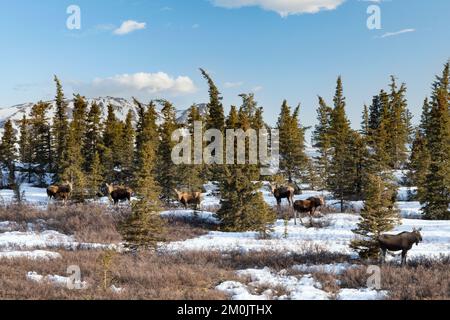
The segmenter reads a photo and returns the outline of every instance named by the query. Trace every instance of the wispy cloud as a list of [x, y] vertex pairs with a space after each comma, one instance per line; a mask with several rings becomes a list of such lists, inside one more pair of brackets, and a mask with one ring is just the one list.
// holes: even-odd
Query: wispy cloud
[[412, 28], [408, 29], [404, 29], [396, 32], [388, 32], [379, 37], [382, 38], [384, 38], [391, 37], [399, 35], [406, 33], [408, 33], [415, 32], [416, 30]]
[[241, 87], [243, 84], [243, 82], [225, 82], [224, 85], [225, 88], [234, 88]]
[[254, 92], [255, 93], [263, 90], [263, 87], [261, 86], [256, 86], [252, 88], [252, 92]]
[[210, 0], [215, 6], [227, 8], [237, 8], [253, 6], [257, 6], [262, 8], [265, 10], [273, 11], [277, 12], [280, 16], [285, 17], [291, 15], [307, 13], [313, 14], [323, 10], [334, 10], [346, 0]]
[[132, 20], [128, 20], [123, 22], [121, 26], [119, 28], [115, 29], [113, 33], [116, 35], [125, 35], [130, 33], [134, 31], [141, 30], [146, 28], [146, 23], [144, 22], [139, 22]]

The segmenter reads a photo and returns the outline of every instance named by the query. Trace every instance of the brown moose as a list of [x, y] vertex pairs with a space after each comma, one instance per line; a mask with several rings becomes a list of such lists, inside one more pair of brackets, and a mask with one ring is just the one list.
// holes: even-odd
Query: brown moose
[[106, 188], [108, 196], [113, 200], [115, 206], [116, 205], [121, 201], [126, 201], [127, 199], [130, 203], [131, 201], [131, 197], [133, 192], [131, 188], [127, 187], [119, 186], [114, 186], [111, 184], [106, 183]]
[[199, 209], [202, 200], [202, 196], [201, 192], [181, 192], [176, 189], [174, 189], [174, 190], [177, 195], [178, 200], [181, 204], [185, 205], [184, 206], [186, 210], [190, 204], [194, 204], [195, 206], [195, 210]]
[[276, 199], [278, 208], [280, 207], [282, 199], [284, 199], [284, 198], [288, 200], [289, 206], [292, 206], [295, 192], [294, 188], [290, 186], [284, 187], [285, 186], [281, 187], [271, 185], [271, 190], [273, 195]]
[[397, 235], [391, 235], [385, 234], [378, 237], [378, 240], [381, 252], [382, 253], [381, 258], [382, 263], [386, 262], [385, 261], [387, 251], [402, 251], [402, 260], [401, 264], [403, 267], [406, 263], [407, 252], [412, 248], [413, 244], [419, 245], [419, 243], [423, 241], [420, 231], [422, 230], [422, 228], [416, 229], [414, 228], [412, 232], [403, 232]]
[[66, 181], [64, 184], [60, 185], [51, 185], [47, 187], [47, 193], [49, 200], [54, 199], [62, 199], [65, 204], [70, 197], [70, 196], [73, 190], [73, 186], [72, 182], [70, 182]]
[[323, 197], [311, 197], [305, 200], [299, 200], [295, 201], [293, 206], [294, 210], [294, 221], [296, 225], [297, 212], [300, 213], [309, 213], [311, 219], [315, 215], [317, 208], [325, 205], [325, 201]]

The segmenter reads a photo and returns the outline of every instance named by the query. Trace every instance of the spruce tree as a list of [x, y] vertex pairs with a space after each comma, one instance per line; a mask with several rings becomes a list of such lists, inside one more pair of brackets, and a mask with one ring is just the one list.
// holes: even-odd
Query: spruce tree
[[35, 164], [34, 172], [37, 174], [39, 186], [46, 186], [46, 174], [52, 169], [52, 157], [51, 134], [49, 120], [47, 116], [47, 112], [50, 107], [50, 105], [41, 101], [34, 105], [32, 108], [30, 116], [30, 135], [31, 139], [30, 144], [33, 165]]
[[[151, 142], [155, 149], [158, 150], [159, 144], [159, 135], [157, 121], [157, 114], [155, 105], [153, 101], [146, 107], [135, 99], [137, 119], [135, 134], [135, 167], [134, 172], [139, 173], [144, 164], [144, 155], [145, 147], [149, 141]], [[134, 179], [136, 184], [136, 176]]]
[[132, 207], [132, 213], [120, 227], [120, 232], [125, 242], [125, 246], [135, 252], [139, 250], [148, 249], [155, 249], [159, 241], [164, 241], [165, 237], [165, 223], [161, 218], [159, 213], [160, 209], [159, 195], [161, 191], [154, 178], [154, 166], [156, 161], [155, 148], [151, 141], [142, 145], [141, 153], [143, 166], [136, 176], [136, 192], [139, 200], [133, 202]]
[[25, 114], [20, 123], [20, 138], [18, 143], [19, 145], [19, 159], [23, 166], [26, 166], [27, 175], [27, 179], [28, 183], [31, 183], [32, 169], [32, 158], [31, 141], [30, 124]]
[[315, 159], [317, 166], [317, 170], [320, 181], [320, 186], [322, 189], [326, 188], [326, 183], [328, 179], [330, 165], [331, 149], [331, 138], [330, 133], [331, 117], [333, 109], [328, 106], [322, 97], [319, 96], [319, 106], [317, 110], [317, 117], [318, 123], [315, 127], [313, 134], [313, 146], [318, 149], [318, 155]]
[[446, 63], [443, 71], [442, 76], [438, 76], [433, 86], [433, 91], [430, 103], [430, 108], [427, 132], [427, 147], [431, 156], [430, 161], [429, 169], [426, 177], [423, 197], [420, 198], [426, 218], [431, 219], [450, 219], [450, 209], [449, 211], [450, 198], [450, 104], [449, 81], [450, 63]]
[[120, 122], [117, 118], [114, 111], [114, 107], [110, 103], [107, 107], [107, 117], [103, 126], [103, 140], [101, 154], [101, 161], [105, 170], [105, 179], [110, 183], [114, 182], [118, 182], [117, 179], [115, 169], [119, 161], [119, 147], [120, 139], [122, 135], [122, 126]]
[[95, 155], [99, 153], [101, 149], [102, 138], [102, 134], [101, 111], [99, 105], [95, 102], [93, 102], [87, 115], [86, 122], [86, 134], [84, 138], [83, 156], [85, 161], [84, 166], [85, 171], [88, 172], [91, 170]]
[[121, 183], [130, 184], [134, 166], [134, 150], [135, 136], [135, 132], [132, 121], [133, 117], [131, 109], [127, 114], [119, 142], [119, 159], [121, 171], [120, 172], [121, 176], [119, 180]]
[[[220, 181], [221, 201], [221, 207], [217, 214], [221, 222], [221, 229], [228, 231], [257, 231], [262, 238], [268, 237], [276, 217], [275, 213], [265, 202], [259, 190], [261, 187], [261, 183], [254, 183], [255, 177], [259, 177], [259, 171], [257, 165], [250, 165], [246, 157], [246, 164], [234, 164], [225, 166], [223, 177]], [[253, 121], [258, 119], [258, 108], [253, 109], [254, 113], [245, 105], [247, 101], [243, 100], [243, 105], [238, 112], [236, 107], [232, 107], [226, 121], [227, 129], [241, 129], [245, 131], [249, 129]], [[235, 152], [237, 147], [235, 143]]]
[[[191, 153], [190, 158], [191, 164], [181, 164], [177, 166], [178, 180], [182, 183], [182, 187], [183, 187], [190, 191], [203, 191], [203, 186], [205, 182], [203, 172], [203, 165], [194, 163], [193, 151]], [[191, 143], [191, 150], [194, 150], [194, 141], [193, 137], [194, 133], [194, 123], [197, 121], [202, 121], [202, 117], [197, 106], [195, 104], [190, 107], [185, 128], [188, 131], [192, 138]]]
[[176, 188], [178, 183], [177, 168], [172, 159], [172, 151], [175, 144], [172, 140], [172, 133], [179, 128], [178, 124], [176, 123], [175, 110], [172, 104], [167, 101], [161, 101], [163, 107], [161, 111], [163, 120], [163, 122], [159, 129], [160, 142], [158, 146], [158, 157], [156, 170], [157, 174], [157, 181], [161, 187], [162, 195], [167, 201], [173, 193], [174, 188]]
[[89, 197], [94, 197], [98, 195], [102, 184], [104, 182], [103, 173], [104, 175], [104, 171], [100, 158], [98, 151], [94, 155], [92, 162], [89, 169], [87, 180], [89, 192]]
[[307, 158], [304, 149], [304, 130], [301, 126], [299, 120], [299, 106], [291, 113], [291, 109], [288, 105], [286, 99], [282, 105], [280, 114], [277, 126], [279, 130], [280, 147], [280, 169], [286, 176], [290, 182], [293, 182], [293, 178], [300, 178], [300, 171], [304, 171]]
[[407, 102], [405, 97], [406, 91], [406, 85], [402, 84], [399, 89], [395, 79], [392, 75], [391, 80], [391, 90], [389, 98], [390, 110], [388, 125], [389, 129], [388, 134], [390, 143], [389, 144], [390, 166], [394, 169], [401, 169], [405, 164], [407, 157], [407, 148], [406, 146], [409, 140], [409, 133], [408, 120], [409, 114], [408, 116]]
[[60, 181], [60, 176], [63, 171], [63, 163], [64, 163], [67, 150], [67, 145], [69, 126], [68, 118], [67, 113], [67, 105], [60, 80], [55, 76], [54, 80], [56, 84], [56, 96], [55, 98], [56, 110], [55, 114], [53, 118], [52, 133], [54, 149], [54, 174], [53, 181]]
[[352, 230], [357, 237], [351, 242], [350, 247], [358, 252], [361, 258], [366, 259], [375, 259], [379, 257], [379, 251], [378, 238], [382, 233], [390, 231], [399, 223], [399, 213], [395, 206], [393, 199], [393, 194], [395, 187], [386, 183], [382, 177], [370, 174], [368, 178], [366, 197], [359, 222], [356, 229]]
[[[222, 103], [222, 96], [213, 80], [205, 70], [201, 69], [200, 70], [203, 76], [208, 83], [209, 89], [209, 102], [207, 106], [207, 113], [205, 121], [205, 130], [216, 129], [224, 133], [225, 121], [224, 109]], [[210, 180], [215, 181], [220, 180], [223, 173], [223, 165], [217, 164], [208, 165], [209, 176]]]
[[328, 177], [328, 187], [334, 195], [340, 201], [341, 211], [344, 211], [344, 203], [346, 200], [350, 200], [353, 195], [354, 187], [353, 183], [355, 178], [354, 171], [354, 161], [352, 158], [349, 146], [351, 139], [351, 132], [350, 125], [345, 112], [345, 106], [346, 106], [341, 77], [338, 77], [336, 91], [334, 99], [334, 108], [331, 117], [330, 133], [332, 150], [331, 154], [330, 173]]
[[11, 186], [15, 184], [15, 163], [17, 159], [17, 150], [16, 145], [17, 141], [12, 124], [11, 120], [8, 120], [4, 126], [4, 132], [1, 140], [0, 147], [0, 161], [2, 165], [0, 168], [1, 172], [2, 166], [8, 170], [8, 184]]
[[69, 127], [69, 134], [67, 146], [67, 156], [63, 166], [64, 170], [61, 176], [63, 181], [69, 181], [73, 183], [73, 187], [72, 198], [78, 201], [84, 201], [86, 194], [85, 190], [88, 183], [85, 173], [83, 169], [85, 162], [83, 155], [83, 144], [81, 143], [84, 139], [87, 129], [86, 113], [87, 109], [87, 105], [84, 98], [78, 94], [75, 96], [74, 103], [73, 118]]
[[425, 190], [426, 181], [431, 159], [430, 155], [428, 151], [426, 138], [422, 132], [418, 129], [415, 136], [408, 165], [408, 169], [407, 180], [410, 187], [417, 186], [417, 199], [423, 199], [426, 189]]

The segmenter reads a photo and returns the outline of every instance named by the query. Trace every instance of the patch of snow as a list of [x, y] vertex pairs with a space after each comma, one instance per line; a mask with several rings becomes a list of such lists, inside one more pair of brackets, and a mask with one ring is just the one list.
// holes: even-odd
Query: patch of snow
[[12, 232], [0, 233], [0, 250], [4, 251], [17, 250], [45, 249], [54, 248], [63, 248], [68, 250], [85, 249], [104, 249], [121, 250], [121, 246], [113, 244], [83, 243], [76, 242], [72, 236], [62, 234], [56, 231], [47, 230], [42, 232], [36, 232], [32, 231], [26, 232]]
[[387, 298], [388, 296], [388, 292], [386, 291], [379, 291], [367, 288], [362, 288], [360, 289], [341, 289], [337, 295], [337, 300], [383, 300]]
[[[61, 276], [57, 275], [52, 275], [42, 276], [35, 272], [28, 272], [26, 276], [27, 279], [34, 282], [41, 283], [48, 283], [61, 287], [69, 287], [70, 284], [72, 284], [72, 280], [68, 277]], [[81, 289], [86, 289], [88, 286], [86, 282], [84, 281], [80, 281], [73, 283], [74, 286]]]
[[219, 224], [219, 221], [215, 213], [205, 211], [185, 210], [170, 210], [172, 211], [167, 211], [161, 212], [161, 216], [164, 217], [178, 218], [187, 219], [196, 219], [204, 221], [210, 223], [215, 224]]
[[125, 289], [123, 288], [117, 287], [114, 285], [113, 284], [110, 288], [110, 290], [114, 293], [118, 294], [122, 293]]
[[34, 250], [36, 251], [14, 251], [0, 252], [0, 259], [4, 258], [11, 259], [15, 259], [24, 258], [32, 260], [46, 260], [46, 261], [54, 259], [60, 259], [61, 257], [60, 253], [55, 252], [39, 250]]
[[344, 273], [346, 270], [357, 267], [357, 265], [353, 265], [348, 263], [338, 263], [336, 264], [329, 264], [309, 265], [305, 264], [299, 265], [295, 265], [291, 268], [295, 271], [301, 272], [304, 273], [323, 273], [334, 274], [338, 275]]

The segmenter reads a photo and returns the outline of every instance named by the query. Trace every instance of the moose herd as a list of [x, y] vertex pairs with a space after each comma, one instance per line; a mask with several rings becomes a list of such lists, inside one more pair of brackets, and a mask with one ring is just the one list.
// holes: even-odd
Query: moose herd
[[[323, 197], [310, 197], [304, 200], [293, 201], [297, 190], [291, 186], [275, 186], [271, 185], [271, 192], [276, 200], [277, 208], [281, 208], [282, 199], [287, 199], [289, 207], [292, 207], [294, 212], [294, 224], [297, 225], [297, 214], [308, 213], [311, 220], [315, 216], [317, 209], [325, 206], [325, 201]], [[401, 251], [402, 259], [402, 265], [406, 264], [406, 260], [407, 252], [412, 248], [413, 244], [417, 245], [423, 241], [420, 231], [423, 229], [415, 229], [411, 232], [405, 232], [395, 235], [382, 234], [377, 238], [379, 247], [381, 252], [381, 259], [384, 263], [387, 251]], [[126, 201], [131, 202], [133, 192], [132, 188], [105, 183], [103, 194], [108, 196], [116, 206], [120, 201]], [[62, 184], [48, 186], [46, 191], [49, 200], [61, 200], [65, 205], [70, 198], [73, 190], [73, 184], [67, 181]], [[173, 189], [177, 197], [177, 201], [187, 209], [189, 205], [193, 205], [196, 210], [200, 209], [201, 203], [204, 195], [200, 192], [183, 192]], [[302, 222], [301, 217], [299, 217], [301, 224]]]

